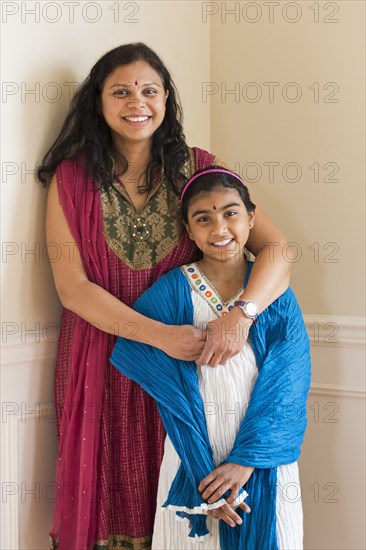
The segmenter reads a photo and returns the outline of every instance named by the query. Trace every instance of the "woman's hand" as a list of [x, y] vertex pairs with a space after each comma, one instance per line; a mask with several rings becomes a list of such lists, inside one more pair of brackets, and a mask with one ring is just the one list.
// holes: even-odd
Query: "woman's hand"
[[[202, 480], [198, 488], [202, 498], [210, 503], [213, 503], [223, 496], [228, 489], [232, 492], [226, 500], [228, 504], [234, 503], [239, 491], [249, 479], [255, 468], [248, 466], [244, 466], [228, 462], [222, 464]], [[249, 507], [246, 504], [247, 510], [244, 511], [250, 511]]]
[[162, 325], [162, 330], [158, 340], [153, 344], [171, 357], [186, 361], [196, 361], [203, 351], [206, 339], [206, 332], [189, 325], [174, 326]]
[[224, 364], [233, 356], [240, 352], [248, 336], [249, 329], [252, 323], [250, 319], [245, 317], [238, 307], [234, 307], [231, 312], [224, 316], [208, 323], [207, 328], [207, 339], [203, 351], [196, 362], [198, 366], [207, 365], [215, 367], [219, 364]]

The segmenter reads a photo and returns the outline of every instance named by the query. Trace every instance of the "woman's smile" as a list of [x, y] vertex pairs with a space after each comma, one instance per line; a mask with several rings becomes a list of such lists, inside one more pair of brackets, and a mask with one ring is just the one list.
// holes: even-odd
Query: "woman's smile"
[[152, 117], [150, 116], [142, 115], [144, 116], [126, 116], [122, 118], [125, 120], [127, 120], [133, 122], [142, 122], [147, 120]]
[[128, 123], [130, 125], [136, 127], [142, 127], [146, 126], [152, 117], [153, 116], [148, 116], [144, 115], [142, 116], [138, 116], [134, 115], [136, 116], [125, 116], [121, 118]]

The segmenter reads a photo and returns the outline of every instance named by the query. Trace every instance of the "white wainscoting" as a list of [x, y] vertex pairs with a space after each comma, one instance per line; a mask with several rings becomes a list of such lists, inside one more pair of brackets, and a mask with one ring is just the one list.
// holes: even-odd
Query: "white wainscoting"
[[308, 428], [299, 463], [303, 498], [305, 534], [304, 547], [308, 550], [364, 550], [366, 546], [364, 525], [365, 509], [365, 324], [364, 318], [354, 317], [304, 315], [311, 343], [312, 363], [312, 383], [308, 403]]
[[56, 342], [54, 336], [36, 333], [32, 335], [22, 335], [9, 337], [1, 346], [2, 363], [1, 374], [1, 395], [2, 407], [1, 430], [1, 471], [2, 489], [1, 512], [1, 550], [41, 550], [50, 548], [48, 534], [51, 523], [54, 480], [57, 449], [56, 445], [53, 397], [53, 376], [56, 351]]
[[[300, 466], [305, 522], [305, 550], [364, 550], [366, 546], [363, 527], [365, 514], [364, 472], [365, 458], [365, 389], [365, 321], [359, 317], [304, 315], [312, 347], [313, 375], [308, 404], [308, 428], [300, 462]], [[2, 493], [1, 512], [1, 548], [9, 550], [41, 550], [49, 548], [48, 535], [52, 513], [52, 492], [56, 454], [56, 447], [52, 387], [56, 345], [54, 337], [35, 334], [23, 341], [20, 336], [13, 336], [1, 345], [2, 361], [1, 380], [2, 384], [1, 463]]]

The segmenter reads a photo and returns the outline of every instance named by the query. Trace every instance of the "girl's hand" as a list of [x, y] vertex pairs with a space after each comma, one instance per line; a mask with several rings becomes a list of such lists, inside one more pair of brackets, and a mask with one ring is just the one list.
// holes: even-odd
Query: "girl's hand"
[[[229, 462], [222, 464], [202, 480], [198, 488], [202, 498], [210, 503], [213, 503], [223, 496], [227, 490], [231, 490], [231, 494], [226, 500], [228, 504], [234, 503], [239, 491], [249, 479], [255, 468], [248, 466], [243, 466]], [[247, 509], [241, 506], [246, 512], [250, 511], [249, 507], [245, 505]]]
[[233, 356], [240, 352], [248, 336], [249, 329], [252, 323], [250, 319], [245, 317], [238, 307], [234, 307], [226, 316], [217, 319], [207, 324], [207, 339], [203, 351], [196, 362], [198, 366], [207, 365], [215, 367], [219, 364], [224, 364]]
[[[208, 511], [208, 515], [215, 518], [223, 521], [229, 525], [229, 526], [234, 527], [242, 524], [242, 520], [238, 514], [228, 504], [224, 504], [223, 506], [214, 510]], [[237, 507], [243, 509], [246, 513], [250, 513], [250, 509], [248, 505], [244, 502], [243, 502]]]
[[203, 350], [206, 339], [206, 332], [189, 325], [174, 326], [162, 325], [162, 330], [158, 340], [155, 336], [154, 345], [171, 357], [182, 360], [189, 361], [196, 361], [201, 354]]

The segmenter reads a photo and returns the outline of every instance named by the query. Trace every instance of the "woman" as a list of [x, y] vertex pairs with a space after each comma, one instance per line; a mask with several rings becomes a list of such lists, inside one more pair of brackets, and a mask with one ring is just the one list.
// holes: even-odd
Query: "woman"
[[[247, 323], [241, 312], [233, 311], [223, 321], [218, 319], [209, 324], [207, 334], [191, 326], [168, 326], [145, 317], [130, 309], [131, 304], [166, 271], [196, 259], [196, 248], [186, 235], [180, 215], [179, 191], [193, 172], [215, 162], [214, 156], [198, 148], [190, 149], [186, 144], [181, 124], [181, 112], [175, 87], [165, 66], [156, 54], [142, 43], [121, 46], [105, 54], [96, 64], [76, 95], [59, 136], [44, 159], [37, 176], [45, 184], [50, 183], [46, 221], [47, 241], [59, 244], [62, 251], [60, 260], [52, 264], [55, 284], [63, 306], [55, 379], [55, 397], [59, 446], [56, 476], [57, 494], [51, 538], [60, 550], [118, 547], [150, 548], [159, 469], [163, 452], [164, 432], [153, 400], [134, 383], [118, 374], [108, 361], [116, 335], [153, 345], [175, 358], [216, 366], [238, 352], [244, 343]], [[258, 208], [256, 226], [251, 234], [249, 247], [257, 256], [251, 279], [242, 297], [256, 303], [261, 312], [288, 287], [290, 266], [282, 257], [282, 246], [276, 246], [271, 257], [271, 241], [285, 246], [285, 237]]]

